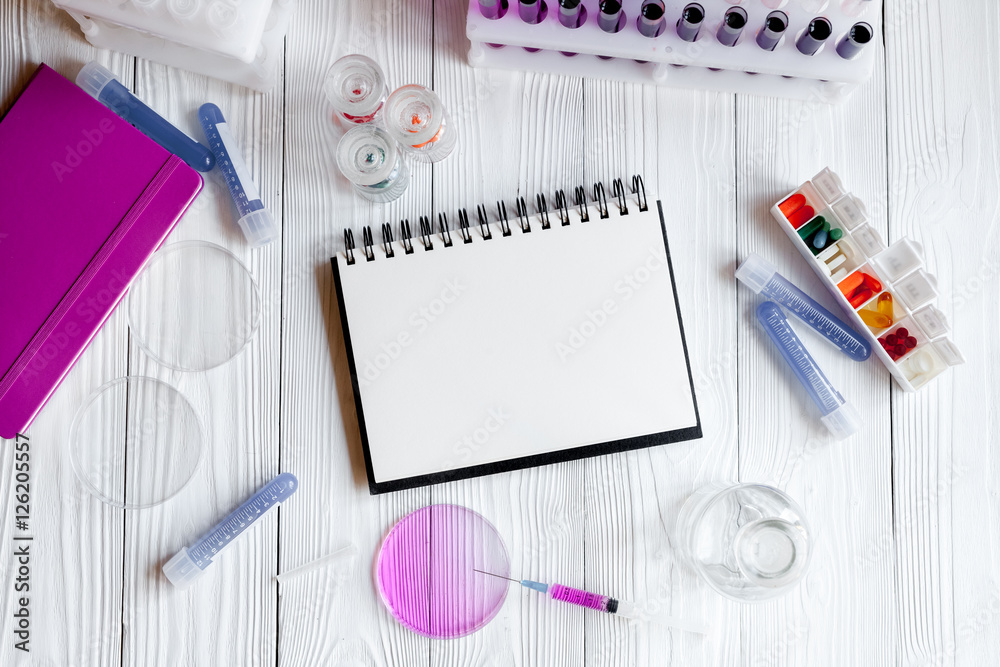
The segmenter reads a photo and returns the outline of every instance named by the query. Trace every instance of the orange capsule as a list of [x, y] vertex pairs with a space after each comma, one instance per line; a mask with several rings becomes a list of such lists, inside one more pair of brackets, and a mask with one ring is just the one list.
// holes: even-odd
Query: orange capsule
[[845, 297], [850, 298], [858, 288], [862, 286], [864, 280], [862, 272], [854, 272], [838, 284], [838, 287]]

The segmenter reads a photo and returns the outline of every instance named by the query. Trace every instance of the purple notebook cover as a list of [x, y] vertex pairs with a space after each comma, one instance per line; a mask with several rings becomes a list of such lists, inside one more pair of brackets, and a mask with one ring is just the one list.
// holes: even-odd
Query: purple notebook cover
[[0, 376], [0, 437], [12, 438], [29, 425], [126, 292], [128, 286], [151, 254], [158, 248], [201, 189], [203, 180], [196, 172], [43, 63], [0, 124]]

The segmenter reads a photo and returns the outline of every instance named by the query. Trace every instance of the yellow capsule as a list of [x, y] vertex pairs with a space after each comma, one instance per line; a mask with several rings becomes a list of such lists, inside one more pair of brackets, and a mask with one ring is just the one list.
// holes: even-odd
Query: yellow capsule
[[873, 310], [866, 309], [858, 310], [858, 313], [861, 318], [866, 324], [874, 329], [883, 329], [892, 325], [892, 319], [884, 314]]
[[887, 327], [892, 323], [894, 318], [893, 309], [893, 299], [891, 293], [887, 292], [883, 292], [877, 299], [877, 310], [878, 314], [882, 315], [888, 319]]

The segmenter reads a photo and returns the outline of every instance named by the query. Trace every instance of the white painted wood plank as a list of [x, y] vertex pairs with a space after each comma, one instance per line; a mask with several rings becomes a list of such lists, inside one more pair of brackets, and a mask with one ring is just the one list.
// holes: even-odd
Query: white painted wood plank
[[286, 42], [286, 91], [284, 216], [286, 220], [282, 296], [281, 467], [300, 476], [301, 490], [281, 513], [281, 570], [294, 568], [332, 552], [351, 541], [361, 554], [350, 569], [319, 571], [280, 587], [278, 665], [425, 665], [432, 644], [394, 621], [379, 601], [371, 576], [373, 559], [383, 535], [405, 514], [429, 503], [431, 491], [423, 489], [371, 497], [368, 491], [348, 366], [329, 257], [343, 250], [343, 229], [352, 227], [359, 242], [361, 225], [375, 225], [408, 217], [415, 226], [415, 212], [430, 212], [431, 166], [412, 163], [409, 191], [390, 205], [373, 204], [355, 195], [336, 167], [335, 147], [343, 131], [333, 120], [332, 109], [321, 91], [324, 74], [336, 59], [353, 51], [368, 55], [381, 64], [391, 87], [431, 79], [431, 18], [429, 2], [380, 4], [358, 2], [302, 3], [295, 15]]
[[[893, 566], [890, 551], [877, 548], [892, 536], [889, 375], [873, 358], [860, 365], [846, 359], [806, 327], [793, 325], [834, 385], [861, 413], [865, 427], [849, 441], [832, 442], [794, 377], [756, 323], [754, 308], [763, 300], [741, 287], [738, 291], [738, 315], [741, 322], [739, 348], [740, 481], [769, 483], [788, 492], [802, 507], [815, 539], [810, 571], [799, 588], [783, 599], [742, 609], [742, 664], [894, 664], [898, 654], [894, 644], [885, 640], [895, 632]], [[843, 178], [845, 186], [869, 205], [875, 229], [885, 235], [884, 195], [885, 149], [884, 81], [881, 56], [872, 79], [841, 106], [740, 97], [737, 103], [737, 205], [741, 260], [749, 252], [759, 253], [777, 265], [780, 272], [835, 311], [831, 297], [767, 211], [779, 199], [828, 165]]]
[[[177, 590], [161, 573], [162, 564], [184, 546], [189, 545], [278, 473], [278, 393], [281, 242], [256, 250], [250, 248], [236, 223], [237, 215], [219, 171], [204, 174], [205, 188], [166, 243], [197, 239], [225, 246], [246, 264], [263, 296], [261, 325], [250, 345], [230, 362], [204, 373], [172, 372], [145, 354], [132, 338], [129, 373], [160, 378], [183, 392], [201, 414], [206, 436], [206, 450], [199, 473], [182, 495], [159, 507], [126, 515], [123, 664], [164, 664], [237, 661], [251, 664], [271, 661], [275, 652], [277, 589], [271, 578], [277, 573], [277, 515], [267, 516], [186, 591]], [[196, 112], [205, 101], [216, 102], [226, 117], [264, 200], [280, 226], [282, 220], [279, 193], [282, 181], [282, 84], [265, 94], [181, 70], [139, 60], [134, 93], [195, 140], [207, 143]], [[149, 326], [155, 328], [157, 312], [143, 313], [152, 319]]]
[[954, 339], [969, 360], [914, 396], [895, 393], [893, 411], [895, 454], [895, 521], [900, 654], [904, 664], [977, 665], [993, 663], [1000, 648], [1000, 602], [997, 519], [1000, 505], [994, 490], [1000, 467], [993, 445], [997, 439], [998, 369], [996, 280], [1000, 259], [994, 239], [997, 233], [998, 187], [996, 106], [1000, 100], [996, 30], [1000, 20], [996, 3], [981, 1], [952, 4], [932, 0], [920, 3], [888, 2], [886, 15], [888, 52], [887, 109], [889, 231], [893, 239], [908, 234], [923, 245], [929, 271], [937, 276], [941, 293], [938, 304], [951, 321]]
[[[109, 508], [90, 496], [77, 481], [69, 461], [70, 424], [75, 410], [96, 387], [123, 373], [127, 362], [127, 329], [123, 312], [115, 312], [27, 432], [31, 439], [31, 517], [27, 534], [33, 535], [29, 598], [31, 613], [30, 655], [14, 649], [12, 638], [15, 599], [22, 595], [14, 589], [13, 536], [24, 533], [14, 530], [13, 441], [0, 441], [5, 453], [0, 492], [4, 509], [0, 558], [0, 608], [3, 612], [0, 663], [7, 665], [51, 664], [100, 665], [117, 663], [121, 649], [122, 511]], [[38, 3], [3, 3], [0, 8], [0, 85], [3, 113], [10, 107], [39, 63], [44, 62], [72, 80], [83, 63], [95, 58], [131, 80], [133, 60], [118, 54], [100, 54], [83, 40], [73, 20], [48, 2]]]
[[676, 515], [688, 495], [703, 484], [736, 477], [736, 419], [736, 379], [735, 357], [719, 353], [736, 348], [735, 287], [717, 267], [731, 264], [737, 248], [731, 222], [734, 218], [733, 96], [723, 94], [669, 90], [588, 79], [585, 84], [586, 148], [586, 182], [602, 181], [609, 190], [613, 179], [620, 176], [627, 185], [634, 172], [643, 175], [650, 200], [661, 199], [705, 437], [700, 440], [587, 461], [587, 583], [595, 589], [615, 592], [625, 598], [655, 605], [673, 615], [705, 621], [718, 627], [711, 639], [642, 624], [631, 626], [592, 616], [587, 617], [587, 664], [718, 664], [738, 654], [738, 619], [682, 560], [674, 534]]
[[[434, 88], [441, 96], [461, 134], [455, 154], [434, 166], [434, 210], [445, 213], [455, 227], [459, 208], [466, 208], [475, 225], [475, 206], [483, 202], [493, 219], [497, 200], [503, 200], [513, 220], [516, 196], [523, 196], [534, 211], [534, 196], [541, 193], [551, 202], [557, 189], [569, 191], [580, 182], [583, 144], [580, 140], [583, 112], [581, 80], [555, 76], [469, 68], [466, 60], [465, 1], [435, 2]], [[473, 508], [492, 521], [505, 540], [511, 560], [511, 577], [582, 584], [584, 575], [583, 464], [574, 462], [446, 484], [432, 489], [432, 501], [453, 503]], [[504, 608], [485, 629], [465, 639], [432, 644], [431, 665], [579, 665], [583, 662], [584, 638], [580, 612], [512, 584]]]

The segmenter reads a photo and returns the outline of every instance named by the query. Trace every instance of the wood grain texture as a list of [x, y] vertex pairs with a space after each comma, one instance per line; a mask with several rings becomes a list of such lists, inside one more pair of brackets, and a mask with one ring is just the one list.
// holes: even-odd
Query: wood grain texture
[[[214, 175], [169, 242], [198, 238], [223, 245], [245, 262], [262, 292], [264, 318], [253, 343], [232, 362], [206, 373], [181, 374], [156, 365], [130, 340], [124, 309], [116, 311], [32, 427], [33, 654], [24, 656], [12, 647], [13, 446], [0, 446], [0, 665], [526, 666], [699, 665], [991, 665], [1000, 649], [1000, 546], [996, 404], [999, 398], [996, 215], [1000, 208], [997, 123], [1000, 11], [992, 0], [885, 0], [885, 44], [872, 79], [842, 107], [467, 67], [464, 0], [301, 1], [286, 38], [282, 81], [266, 95], [87, 45], [73, 20], [44, 0], [0, 0], [0, 110], [6, 110], [39, 61], [71, 77], [86, 60], [100, 59], [152, 107], [200, 141], [195, 109], [206, 100], [223, 107], [283, 237], [258, 252], [244, 245], [224, 184]], [[369, 496], [329, 257], [342, 250], [342, 230], [444, 212], [454, 227], [458, 208], [566, 189], [643, 174], [650, 196], [662, 199], [705, 438], [699, 441], [380, 496]], [[829, 164], [865, 202], [888, 243], [908, 234], [922, 243], [958, 344], [971, 361], [915, 395], [899, 392], [877, 361], [854, 365], [805, 331], [803, 337], [832, 381], [866, 420], [862, 433], [848, 442], [832, 443], [752, 316], [758, 298], [736, 284], [732, 273], [745, 254], [756, 251], [829, 307], [833, 302], [767, 212], [781, 196]], [[513, 587], [496, 619], [475, 635], [451, 642], [430, 641], [401, 628], [382, 607], [371, 578], [372, 559], [385, 532], [404, 514], [434, 501], [462, 504], [487, 515], [507, 541], [514, 575], [566, 583], [641, 601], [710, 623], [713, 635], [700, 637], [583, 613]], [[109, 509], [82, 490], [68, 461], [72, 413], [98, 385], [125, 374], [150, 374], [177, 386], [203, 412], [209, 450], [190, 496], [141, 513]], [[714, 594], [676, 554], [675, 517], [692, 491], [711, 482], [765, 481], [785, 490], [803, 506], [816, 539], [810, 572], [801, 588], [777, 601], [743, 608]], [[322, 92], [322, 79], [334, 59], [356, 51], [380, 61], [392, 87], [416, 82], [438, 90], [461, 138], [455, 154], [437, 165], [414, 163], [408, 193], [388, 206], [356, 197], [334, 163], [340, 128]], [[281, 470], [298, 475], [302, 489], [187, 591], [177, 591], [158, 573], [162, 562]], [[271, 576], [354, 544], [358, 558], [277, 586]]]

